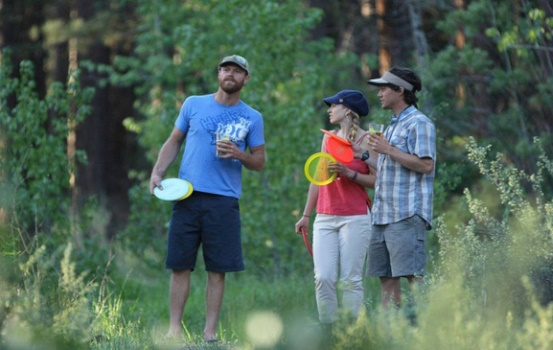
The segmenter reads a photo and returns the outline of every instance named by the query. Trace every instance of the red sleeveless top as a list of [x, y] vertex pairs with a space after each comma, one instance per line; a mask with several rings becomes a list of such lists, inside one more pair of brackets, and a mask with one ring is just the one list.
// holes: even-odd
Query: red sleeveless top
[[[317, 203], [317, 213], [331, 215], [347, 216], [354, 215], [362, 215], [367, 214], [367, 208], [371, 208], [371, 201], [365, 188], [361, 185], [340, 174], [334, 181], [329, 184], [319, 187], [319, 191]], [[356, 171], [360, 174], [369, 174], [369, 169], [365, 162], [358, 159], [354, 159], [349, 163], [344, 165], [350, 169]], [[359, 140], [357, 144], [361, 143], [368, 133], [365, 133]], [[326, 141], [323, 150], [326, 152]]]

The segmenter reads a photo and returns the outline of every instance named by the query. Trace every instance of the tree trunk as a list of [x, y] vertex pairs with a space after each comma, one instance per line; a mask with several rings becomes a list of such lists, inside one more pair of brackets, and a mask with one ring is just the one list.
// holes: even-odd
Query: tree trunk
[[[134, 98], [131, 89], [120, 89], [108, 85], [104, 87], [100, 81], [106, 77], [95, 71], [84, 70], [81, 75], [83, 86], [95, 87], [95, 94], [91, 103], [93, 107], [91, 115], [76, 128], [76, 147], [86, 151], [88, 160], [87, 164], [78, 167], [76, 180], [77, 208], [81, 208], [92, 195], [96, 197], [102, 213], [106, 213], [107, 217], [101, 218], [103, 225], [95, 225], [109, 238], [113, 237], [117, 229], [125, 225], [129, 207], [127, 192], [130, 187], [128, 173], [133, 157], [128, 144], [133, 144], [122, 123], [124, 119], [132, 114], [132, 102]], [[90, 60], [96, 64], [111, 64], [110, 58], [114, 53], [102, 41], [103, 33], [88, 33], [86, 47], [79, 45], [78, 61]], [[98, 4], [85, 0], [78, 0], [77, 5], [77, 13], [85, 22], [94, 20]]]
[[428, 67], [428, 62], [429, 48], [428, 44], [423, 28], [422, 24], [422, 20], [420, 12], [420, 5], [418, 0], [407, 0], [406, 3], [410, 19], [412, 34], [413, 32], [413, 39], [415, 50], [415, 57], [417, 64], [419, 68], [424, 69]]
[[362, 81], [366, 81], [372, 75], [371, 68], [366, 64], [369, 61], [368, 56], [377, 54], [378, 48], [378, 38], [374, 33], [373, 29], [376, 25], [376, 18], [374, 15], [375, 0], [371, 0], [355, 2], [351, 1], [323, 0], [311, 0], [309, 6], [312, 7], [320, 8], [325, 14], [320, 23], [313, 29], [312, 34], [313, 39], [316, 40], [326, 37], [331, 37], [335, 43], [335, 51], [339, 54], [345, 52], [352, 52], [360, 57], [359, 69], [352, 71], [352, 76], [359, 77]]
[[380, 43], [379, 56], [380, 70], [381, 75], [392, 66], [412, 66], [414, 44], [413, 41], [402, 38], [412, 38], [412, 27], [409, 15], [409, 9], [405, 0], [377, 0], [376, 9], [378, 20], [378, 31]]
[[[69, 44], [67, 40], [65, 40], [54, 45], [53, 53], [54, 57], [53, 58], [54, 65], [52, 75], [53, 73], [53, 80], [61, 82], [66, 83], [68, 77], [69, 63]], [[56, 19], [65, 25], [69, 27], [70, 17], [70, 9], [68, 5], [65, 0], [58, 0], [56, 4]]]

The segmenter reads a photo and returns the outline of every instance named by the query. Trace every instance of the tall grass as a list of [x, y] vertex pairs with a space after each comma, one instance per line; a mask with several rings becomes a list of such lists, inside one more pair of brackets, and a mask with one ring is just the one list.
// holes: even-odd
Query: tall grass
[[[507, 256], [504, 264], [492, 263], [479, 271], [467, 269], [460, 250], [468, 250], [457, 239], [459, 254], [443, 259], [443, 267], [427, 278], [426, 283], [414, 292], [416, 323], [412, 322], [405, 309], [383, 311], [378, 305], [379, 291], [378, 282], [371, 279], [365, 280], [367, 301], [366, 313], [353, 323], [343, 318], [330, 334], [318, 326], [312, 275], [282, 277], [277, 279], [253, 276], [245, 272], [229, 274], [218, 334], [222, 342], [211, 348], [232, 349], [320, 349], [325, 347], [335, 349], [463, 349], [486, 348], [513, 349], [547, 349], [551, 343], [553, 304], [541, 305], [534, 296], [535, 286], [528, 277], [511, 275], [506, 271], [518, 262], [517, 256]], [[183, 320], [186, 333], [177, 343], [163, 341], [168, 319], [167, 305], [169, 273], [160, 266], [159, 271], [144, 267], [136, 260], [125, 258], [126, 262], [115, 261], [117, 274], [124, 277], [110, 277], [104, 282], [87, 280], [84, 274], [77, 274], [70, 259], [70, 244], [58, 257], [47, 257], [39, 247], [29, 260], [16, 268], [22, 275], [16, 284], [4, 275], [0, 285], [3, 315], [1, 348], [6, 349], [152, 349], [203, 348], [204, 298], [205, 272], [200, 269], [192, 274], [192, 290]], [[49, 285], [46, 277], [58, 274], [57, 283]], [[494, 275], [502, 276], [506, 281], [485, 280]], [[510, 287], [519, 283], [522, 294]]]
[[[344, 317], [330, 333], [318, 325], [312, 275], [288, 276], [273, 279], [251, 275], [247, 271], [228, 275], [227, 286], [218, 333], [220, 343], [209, 348], [232, 349], [466, 349], [548, 349], [552, 340], [553, 304], [541, 305], [535, 297], [535, 285], [529, 277], [507, 272], [520, 262], [520, 256], [491, 242], [483, 244], [444, 231], [443, 245], [450, 244], [440, 266], [418, 290], [413, 291], [415, 323], [405, 307], [398, 310], [383, 310], [378, 306], [379, 294], [378, 282], [369, 278], [365, 280], [367, 303], [366, 312], [353, 323]], [[192, 290], [183, 320], [185, 333], [178, 342], [168, 342], [163, 339], [167, 326], [169, 273], [160, 266], [158, 270], [152, 269], [122, 250], [114, 260], [116, 276], [92, 281], [74, 270], [75, 265], [71, 261], [71, 244], [56, 257], [47, 257], [40, 247], [27, 261], [16, 268], [23, 274], [19, 284], [1, 280], [4, 317], [0, 343], [2, 349], [159, 349], [206, 348], [201, 336], [204, 322], [204, 298], [205, 272], [200, 268], [192, 274]], [[474, 245], [490, 245], [477, 250], [489, 258], [489, 265], [468, 267], [479, 258], [474, 255]], [[46, 272], [49, 268], [55, 270], [58, 277], [56, 286], [47, 285]], [[505, 258], [494, 262], [491, 256], [495, 252]], [[511, 288], [519, 283], [520, 288]]]

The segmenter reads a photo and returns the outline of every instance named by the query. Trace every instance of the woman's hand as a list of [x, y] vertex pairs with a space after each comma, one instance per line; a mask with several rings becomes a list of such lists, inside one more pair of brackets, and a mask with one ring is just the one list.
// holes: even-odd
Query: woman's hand
[[336, 173], [343, 176], [350, 178], [354, 175], [355, 172], [347, 167], [341, 163], [337, 162], [330, 162], [328, 165], [328, 170], [333, 173]]
[[300, 220], [295, 224], [295, 231], [297, 234], [301, 234], [303, 229], [307, 234], [308, 233], [309, 225], [309, 217], [305, 216], [302, 216]]
[[341, 163], [335, 162], [329, 162], [327, 166], [328, 170], [332, 173], [335, 173], [342, 174], [344, 170], [343, 171], [344, 167]]

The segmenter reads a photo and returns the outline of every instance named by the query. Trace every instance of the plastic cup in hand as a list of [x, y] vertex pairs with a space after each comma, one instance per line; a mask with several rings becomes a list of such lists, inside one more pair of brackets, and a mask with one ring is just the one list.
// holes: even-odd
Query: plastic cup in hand
[[382, 136], [384, 131], [384, 124], [376, 123], [369, 123], [369, 132], [375, 134], [379, 136]]
[[224, 156], [225, 154], [225, 153], [219, 150], [219, 142], [221, 141], [225, 141], [230, 140], [230, 138], [229, 136], [222, 133], [217, 132], [216, 135], [216, 156], [219, 157]]

